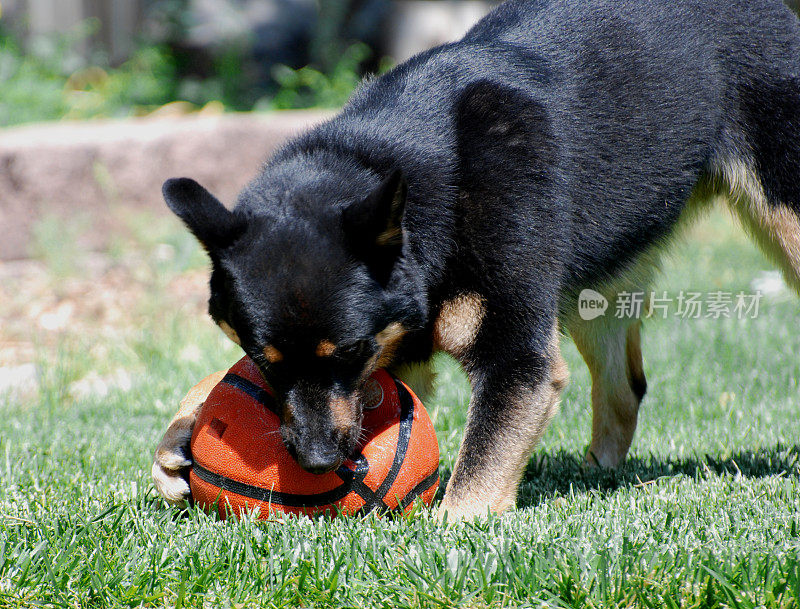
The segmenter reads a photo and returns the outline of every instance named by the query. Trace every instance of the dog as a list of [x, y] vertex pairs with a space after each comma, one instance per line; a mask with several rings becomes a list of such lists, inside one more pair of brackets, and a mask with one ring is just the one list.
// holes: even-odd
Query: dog
[[[439, 510], [453, 518], [468, 518], [512, 507], [528, 458], [556, 410], [568, 373], [558, 347], [561, 333], [571, 336], [592, 374], [593, 429], [586, 464], [613, 468], [625, 459], [635, 431], [639, 406], [647, 387], [641, 358], [639, 320], [607, 315], [587, 322], [577, 314], [580, 291], [590, 288], [612, 301], [620, 293], [648, 290], [668, 242], [716, 197], [724, 196], [752, 236], [782, 270], [788, 284], [800, 291], [800, 21], [778, 0], [508, 0], [485, 17], [459, 41], [424, 52], [379, 77], [366, 80], [337, 116], [286, 143], [242, 192], [232, 212], [190, 178], [167, 180], [162, 191], [167, 203], [205, 247], [212, 262], [209, 313], [220, 328], [256, 362], [279, 396], [282, 439], [303, 468], [316, 474], [333, 470], [354, 450], [361, 429], [361, 386], [374, 368], [388, 368], [424, 394], [432, 381], [428, 363], [434, 351], [446, 351], [461, 363], [473, 387], [463, 441]], [[188, 498], [189, 489], [180, 473], [191, 463], [187, 446], [197, 404], [189, 405], [176, 417], [157, 450], [153, 472], [159, 491], [172, 502]]]

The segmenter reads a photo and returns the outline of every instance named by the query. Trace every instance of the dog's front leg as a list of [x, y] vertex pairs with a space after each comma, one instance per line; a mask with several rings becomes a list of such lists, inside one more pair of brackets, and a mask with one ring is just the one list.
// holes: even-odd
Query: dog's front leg
[[156, 489], [163, 498], [173, 505], [182, 505], [190, 496], [187, 472], [192, 463], [191, 459], [190, 442], [197, 415], [211, 390], [220, 382], [226, 372], [222, 371], [208, 376], [190, 390], [180, 403], [180, 408], [170, 423], [155, 452], [151, 473]]
[[502, 512], [515, 504], [518, 485], [532, 452], [557, 408], [560, 393], [566, 383], [568, 374], [558, 347], [558, 334], [554, 329], [549, 344], [541, 353], [532, 353], [506, 348], [502, 358], [496, 349], [485, 359], [476, 348], [467, 367], [473, 388], [462, 445], [440, 509], [440, 515], [452, 520], [484, 515], [488, 512]]

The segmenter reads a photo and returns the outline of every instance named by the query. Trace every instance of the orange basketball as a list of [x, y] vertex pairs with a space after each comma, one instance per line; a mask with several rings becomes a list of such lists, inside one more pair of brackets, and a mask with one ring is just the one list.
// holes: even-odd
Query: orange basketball
[[[384, 370], [377, 370], [367, 382], [363, 425], [365, 437], [354, 456], [333, 472], [317, 475], [306, 472], [288, 453], [281, 439], [274, 401], [255, 364], [247, 356], [232, 367], [209, 393], [198, 415], [191, 441], [193, 464], [190, 476], [191, 493], [196, 503], [207, 508], [215, 505], [223, 518], [231, 513], [237, 515], [248, 509], [260, 508], [260, 517], [268, 518], [270, 511], [312, 515], [327, 512], [332, 515], [364, 513], [373, 509], [406, 510], [418, 496], [429, 506], [439, 486], [439, 450], [433, 426], [423, 405], [407, 386]], [[211, 376], [203, 382], [214, 383], [220, 378]]]

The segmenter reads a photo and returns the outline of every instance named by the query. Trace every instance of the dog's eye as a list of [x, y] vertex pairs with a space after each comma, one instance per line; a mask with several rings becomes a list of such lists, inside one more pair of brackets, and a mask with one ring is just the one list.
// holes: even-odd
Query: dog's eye
[[338, 348], [336, 354], [339, 358], [348, 361], [355, 361], [364, 360], [373, 355], [376, 350], [374, 340], [368, 339], [364, 339], [343, 345]]

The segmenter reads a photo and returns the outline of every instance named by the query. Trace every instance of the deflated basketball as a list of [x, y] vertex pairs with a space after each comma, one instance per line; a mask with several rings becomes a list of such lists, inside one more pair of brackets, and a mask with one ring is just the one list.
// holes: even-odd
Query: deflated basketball
[[190, 485], [194, 501], [205, 508], [216, 505], [222, 518], [231, 513], [238, 515], [246, 509], [260, 508], [260, 517], [268, 517], [271, 511], [311, 515], [324, 512], [354, 514], [376, 509], [407, 509], [418, 496], [429, 506], [438, 488], [438, 445], [433, 427], [425, 408], [407, 386], [384, 370], [378, 370], [368, 379], [364, 406], [363, 439], [354, 456], [333, 472], [317, 476], [303, 470], [287, 451], [281, 439], [274, 401], [255, 364], [246, 356], [232, 367], [211, 391], [199, 413], [191, 441], [193, 464], [190, 476]]

